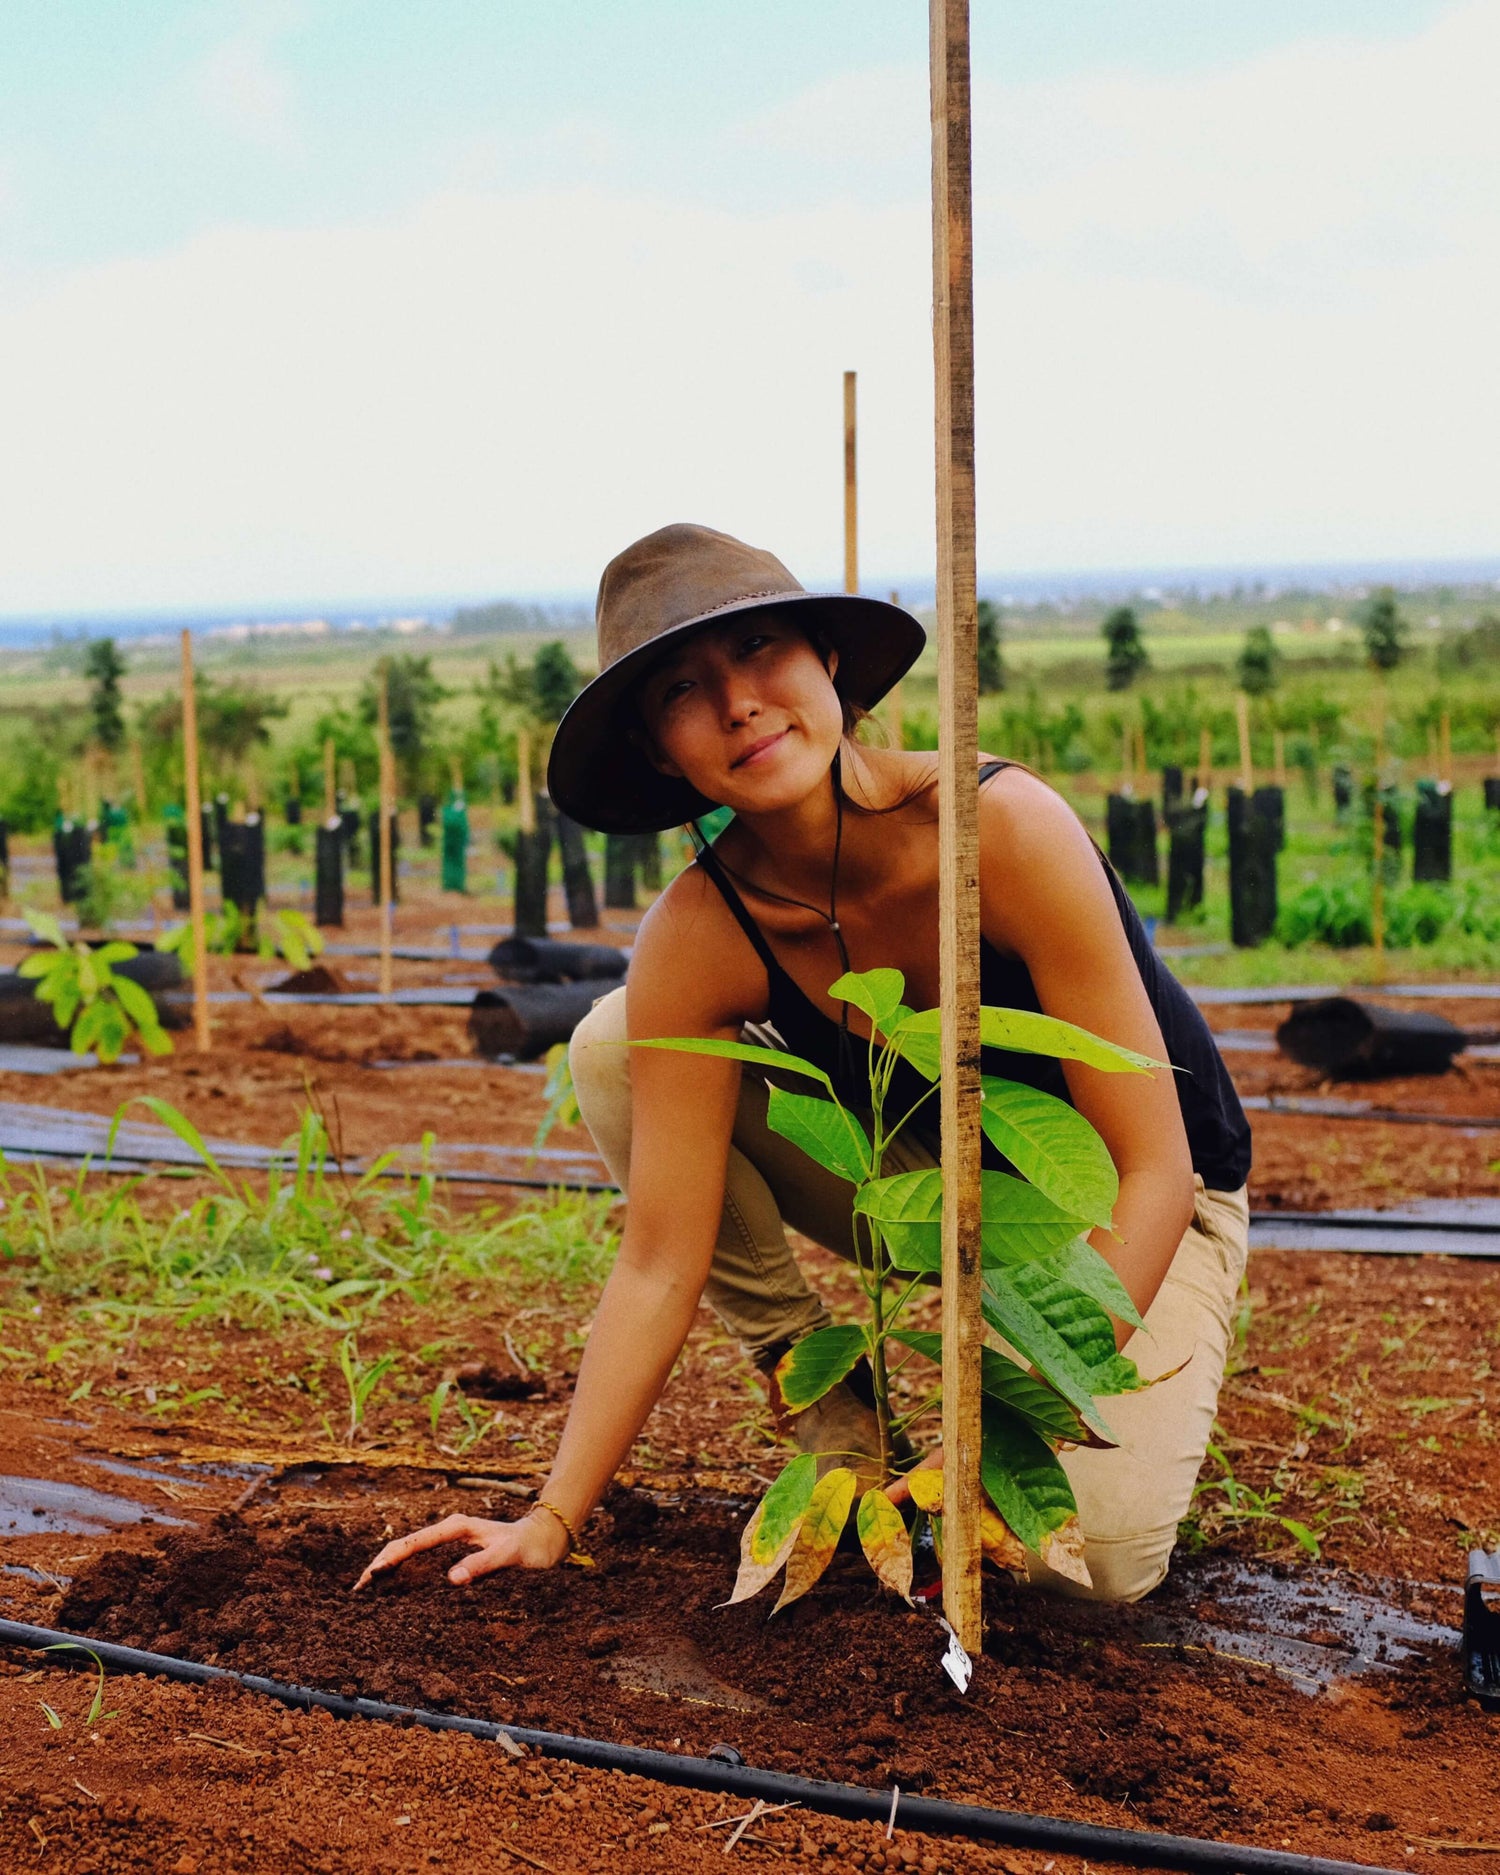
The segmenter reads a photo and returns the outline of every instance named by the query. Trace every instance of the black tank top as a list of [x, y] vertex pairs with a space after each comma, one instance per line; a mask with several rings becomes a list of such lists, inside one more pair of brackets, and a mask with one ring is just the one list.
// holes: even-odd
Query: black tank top
[[[1251, 1162], [1251, 1130], [1231, 1080], [1200, 1011], [1154, 950], [1137, 910], [1103, 852], [1099, 853], [1130, 948], [1157, 1020], [1171, 1065], [1194, 1168], [1209, 1189], [1233, 1192], [1246, 1182]], [[703, 849], [697, 860], [717, 888], [768, 972], [770, 1024], [789, 1051], [802, 1056], [828, 1073], [842, 1103], [863, 1110], [869, 1105], [865, 1047], [849, 1048], [847, 1032], [809, 999], [780, 962], [710, 846]], [[1019, 958], [1005, 956], [984, 939], [980, 940], [981, 1000], [985, 1005], [1042, 1012], [1029, 970]], [[982, 1072], [1029, 1085], [1072, 1103], [1061, 1065], [1052, 1058], [987, 1048], [982, 1051]], [[895, 1116], [906, 1112], [930, 1085], [905, 1062], [897, 1063], [886, 1110]], [[937, 1132], [935, 1099], [922, 1110], [933, 1118], [916, 1129], [931, 1136]], [[985, 1139], [985, 1165], [997, 1169], [1006, 1164]], [[980, 769], [981, 785], [1010, 763], [991, 762]]]

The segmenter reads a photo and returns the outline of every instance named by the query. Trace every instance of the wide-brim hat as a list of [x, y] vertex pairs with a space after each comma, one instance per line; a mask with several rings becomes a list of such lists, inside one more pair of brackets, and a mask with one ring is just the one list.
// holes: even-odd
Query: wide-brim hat
[[681, 523], [664, 527], [629, 546], [605, 567], [596, 602], [599, 673], [576, 697], [557, 728], [548, 765], [548, 790], [554, 805], [582, 824], [606, 832], [651, 832], [682, 824], [716, 807], [685, 780], [660, 773], [646, 756], [631, 698], [633, 688], [674, 640], [736, 614], [773, 607], [795, 617], [839, 653], [834, 685], [841, 697], [862, 708], [871, 709], [913, 665], [926, 641], [919, 621], [897, 605], [857, 595], [810, 593], [774, 555], [707, 527]]

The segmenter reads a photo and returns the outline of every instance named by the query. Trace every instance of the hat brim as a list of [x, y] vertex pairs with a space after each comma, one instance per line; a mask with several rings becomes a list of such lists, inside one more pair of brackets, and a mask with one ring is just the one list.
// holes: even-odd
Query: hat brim
[[872, 709], [914, 664], [926, 643], [925, 630], [911, 614], [887, 602], [859, 596], [794, 592], [752, 599], [681, 622], [622, 656], [580, 691], [558, 725], [548, 765], [548, 791], [554, 805], [582, 825], [607, 833], [655, 832], [690, 821], [718, 806], [682, 779], [661, 774], [646, 757], [625, 714], [630, 690], [673, 641], [737, 614], [757, 610], [796, 611], [838, 651], [836, 687], [841, 696], [862, 708]]

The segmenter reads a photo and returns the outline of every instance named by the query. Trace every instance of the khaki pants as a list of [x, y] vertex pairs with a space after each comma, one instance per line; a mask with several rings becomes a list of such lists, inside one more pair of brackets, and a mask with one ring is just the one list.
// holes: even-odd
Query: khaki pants
[[[1248, 1246], [1247, 1193], [1208, 1191], [1198, 1178], [1194, 1217], [1145, 1320], [1148, 1336], [1136, 1335], [1128, 1350], [1146, 1377], [1188, 1364], [1161, 1385], [1102, 1403], [1119, 1450], [1077, 1449], [1061, 1456], [1079, 1505], [1093, 1590], [1080, 1590], [1031, 1558], [1030, 1579], [1055, 1591], [1110, 1601], [1136, 1601], [1163, 1580], [1211, 1433]], [[852, 1185], [826, 1172], [766, 1125], [767, 1084], [747, 1068], [732, 1137], [723, 1216], [704, 1298], [752, 1357], [781, 1342], [800, 1338], [829, 1321], [825, 1306], [807, 1282], [785, 1237], [788, 1225], [843, 1257], [854, 1258]], [[631, 1133], [630, 1051], [627, 1047], [624, 988], [606, 995], [576, 1029], [569, 1054], [580, 1110], [602, 1156], [623, 1191], [628, 1183]], [[934, 1165], [932, 1141], [904, 1135], [886, 1156], [888, 1173]]]

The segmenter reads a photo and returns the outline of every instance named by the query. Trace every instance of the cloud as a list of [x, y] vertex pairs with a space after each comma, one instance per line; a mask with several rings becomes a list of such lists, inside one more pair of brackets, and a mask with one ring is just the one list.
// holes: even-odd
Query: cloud
[[276, 59], [276, 48], [295, 16], [283, 6], [257, 10], [200, 57], [190, 77], [197, 107], [210, 120], [261, 151], [284, 156], [301, 154], [304, 142], [295, 109], [295, 88], [289, 72]]
[[[798, 208], [732, 208], [626, 186], [453, 190], [372, 225], [309, 231], [223, 229], [165, 255], [73, 273], [0, 310], [0, 429], [16, 443], [0, 459], [0, 587], [9, 611], [371, 594], [584, 589], [625, 541], [670, 519], [700, 519], [773, 546], [806, 580], [836, 578], [841, 562], [841, 372], [860, 370], [862, 550], [871, 582], [931, 567], [933, 529], [925, 74], [857, 73], [726, 135], [799, 173]], [[1500, 214], [1483, 185], [1479, 73], [1494, 66], [1491, 9], [1465, 6], [1402, 43], [1315, 42], [1194, 81], [1120, 74], [980, 91], [977, 159], [980, 555], [987, 568], [1478, 553], [1495, 548], [1489, 460], [1500, 417], [1492, 339], [1500, 309]]]

